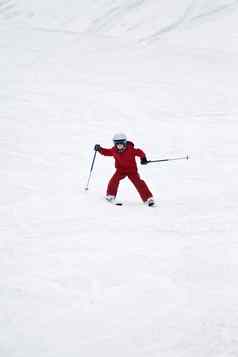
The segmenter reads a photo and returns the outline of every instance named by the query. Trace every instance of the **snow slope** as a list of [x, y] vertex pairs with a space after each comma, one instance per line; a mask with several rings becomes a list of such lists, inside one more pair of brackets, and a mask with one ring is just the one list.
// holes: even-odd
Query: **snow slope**
[[[6, 357], [116, 356], [171, 357], [231, 357], [238, 355], [237, 231], [237, 177], [238, 173], [237, 114], [238, 10], [236, 1], [209, 1], [129, 0], [65, 1], [1, 0], [0, 5], [0, 64], [1, 68], [0, 123], [0, 192], [0, 300], [1, 306], [0, 333], [0, 355]], [[147, 181], [159, 205], [152, 209], [144, 207], [130, 182], [125, 181], [120, 185], [119, 198], [125, 202], [123, 207], [109, 206], [103, 199], [107, 183], [114, 170], [112, 158], [97, 157], [88, 193], [84, 191], [90, 168], [95, 142], [110, 147], [112, 134], [123, 130], [135, 144], [145, 150], [149, 159], [165, 158], [189, 154], [192, 159], [139, 167], [141, 176]]]

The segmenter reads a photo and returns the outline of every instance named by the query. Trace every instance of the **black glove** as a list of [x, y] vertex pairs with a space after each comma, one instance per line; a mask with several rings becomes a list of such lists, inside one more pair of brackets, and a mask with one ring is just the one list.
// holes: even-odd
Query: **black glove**
[[94, 148], [95, 151], [100, 151], [101, 147], [99, 144], [96, 144]]
[[147, 158], [146, 157], [142, 157], [141, 160], [141, 165], [145, 165], [148, 164]]

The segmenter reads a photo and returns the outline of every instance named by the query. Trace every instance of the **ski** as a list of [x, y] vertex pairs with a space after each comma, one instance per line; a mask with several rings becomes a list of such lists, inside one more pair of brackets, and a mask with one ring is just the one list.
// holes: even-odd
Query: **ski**
[[106, 198], [106, 201], [111, 204], [114, 205], [118, 206], [122, 206], [124, 204], [120, 201], [118, 201], [113, 198], [114, 199], [110, 198], [111, 199]]
[[[106, 201], [109, 203], [113, 205], [119, 206], [123, 206], [123, 202], [119, 201]], [[150, 207], [155, 207], [157, 206], [155, 202], [152, 202], [148, 204], [145, 204], [145, 206]]]
[[150, 197], [145, 203], [148, 207], [152, 207], [155, 206], [155, 202], [153, 198], [154, 197]]
[[[118, 201], [114, 198], [113, 198], [109, 197], [111, 198], [106, 198], [106, 201], [111, 204], [114, 205], [119, 206], [123, 206], [123, 202], [119, 201]], [[147, 199], [149, 200], [145, 202], [145, 206], [150, 207], [155, 207], [156, 205], [156, 204], [153, 198], [149, 198], [151, 199]]]
[[122, 202], [116, 201], [106, 201], [109, 203], [113, 205], [120, 206], [124, 205], [123, 204]]
[[122, 206], [124, 204], [121, 202], [115, 202], [114, 205], [118, 206]]

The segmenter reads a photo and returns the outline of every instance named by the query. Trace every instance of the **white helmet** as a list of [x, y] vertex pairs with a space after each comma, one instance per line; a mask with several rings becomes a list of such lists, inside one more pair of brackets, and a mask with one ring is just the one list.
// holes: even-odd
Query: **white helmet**
[[125, 134], [123, 133], [116, 133], [113, 137], [113, 141], [114, 145], [116, 144], [123, 143], [121, 144], [126, 144], [127, 142], [127, 138]]

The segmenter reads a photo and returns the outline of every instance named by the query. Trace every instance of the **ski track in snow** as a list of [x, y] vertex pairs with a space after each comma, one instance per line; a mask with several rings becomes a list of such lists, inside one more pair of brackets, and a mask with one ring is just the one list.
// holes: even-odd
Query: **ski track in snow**
[[[171, 9], [169, 2], [159, 1], [161, 12], [157, 13], [158, 1], [107, 1], [70, 2], [71, 7], [63, 1], [39, 3], [25, 0], [20, 3], [0, 0], [0, 66], [5, 69], [1, 72], [0, 111], [0, 218], [0, 301], [2, 308], [0, 324], [0, 355], [6, 357], [114, 356], [169, 357], [232, 357], [238, 355], [237, 326], [238, 309], [237, 266], [237, 198], [238, 153], [237, 136], [237, 35], [237, 1], [183, 1]], [[109, 205], [104, 199], [107, 182], [114, 171], [112, 159], [97, 155], [88, 193], [84, 190], [93, 156], [94, 143], [111, 146], [111, 137], [117, 131], [125, 131], [130, 139], [146, 151], [149, 160], [189, 154], [190, 160], [139, 166], [140, 173], [152, 190], [158, 203], [154, 208], [145, 207], [131, 185], [126, 179], [121, 184], [118, 197], [125, 204], [121, 207]]]

